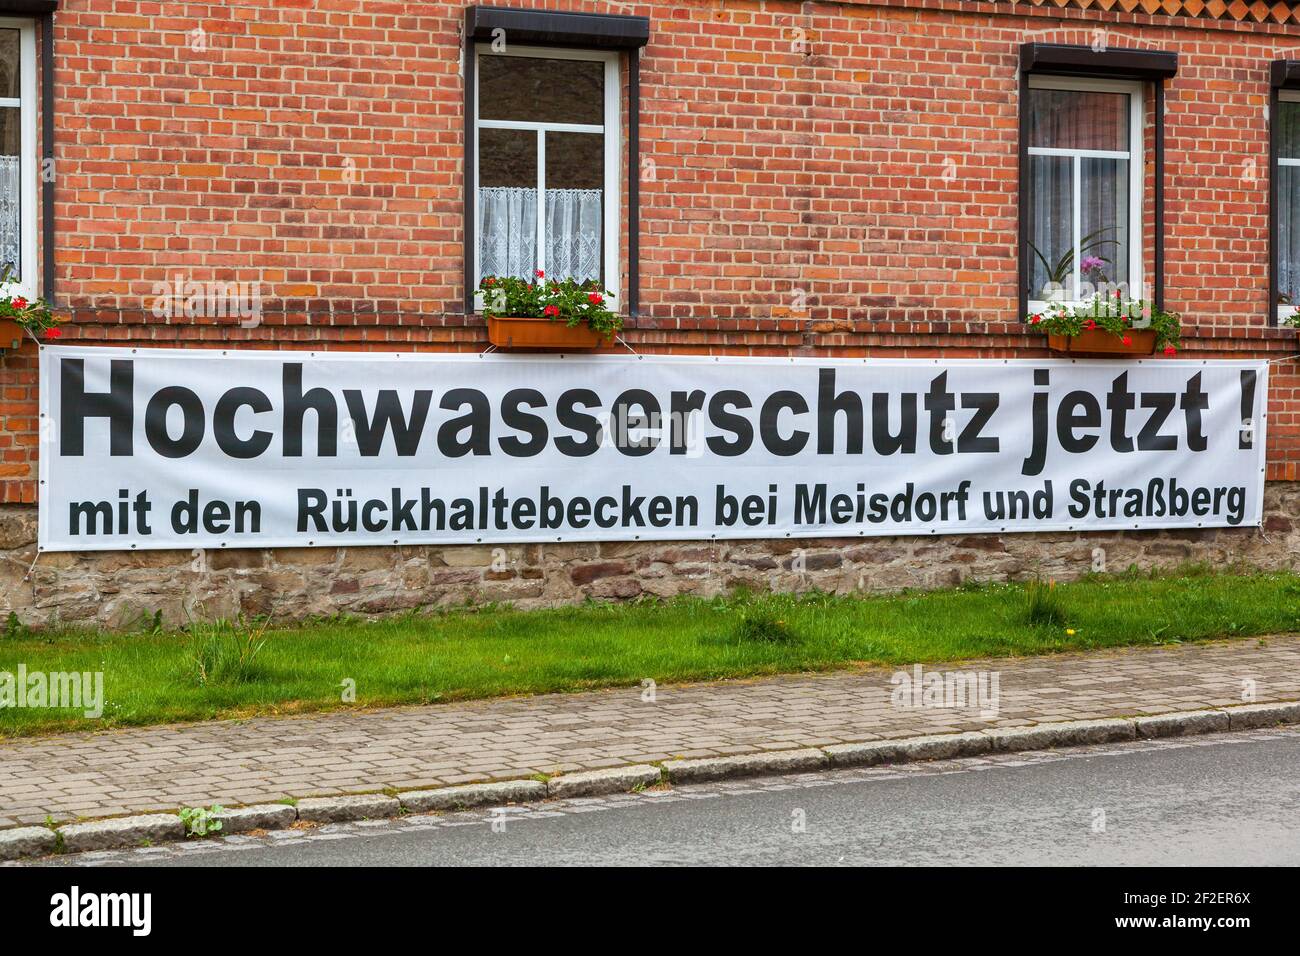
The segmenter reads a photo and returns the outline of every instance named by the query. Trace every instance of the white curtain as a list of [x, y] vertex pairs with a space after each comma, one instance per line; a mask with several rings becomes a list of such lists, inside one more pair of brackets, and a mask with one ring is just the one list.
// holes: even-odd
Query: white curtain
[[0, 156], [0, 269], [7, 264], [12, 267], [12, 278], [18, 278], [21, 246], [20, 156]]
[[[532, 278], [536, 267], [537, 189], [522, 187], [483, 187], [479, 189], [478, 222], [480, 253], [480, 274]], [[601, 189], [548, 189], [546, 193], [545, 224], [545, 262], [548, 275], [555, 278], [599, 279], [601, 272], [603, 208]]]
[[571, 278], [581, 281], [600, 278], [601, 262], [602, 189], [548, 189], [546, 197], [546, 262], [549, 273], [558, 278]]

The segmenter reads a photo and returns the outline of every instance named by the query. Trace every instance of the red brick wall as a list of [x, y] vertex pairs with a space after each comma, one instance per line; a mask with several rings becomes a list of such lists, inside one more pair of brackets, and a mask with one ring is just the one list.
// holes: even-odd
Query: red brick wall
[[[1300, 27], [1019, 6], [980, 0], [809, 3], [717, 0], [668, 4], [539, 1], [532, 6], [649, 15], [653, 36], [642, 61], [641, 315], [626, 338], [640, 350], [976, 356], [1045, 355], [1016, 316], [1017, 46], [1026, 40], [1091, 43], [1103, 28], [1107, 45], [1176, 49], [1182, 68], [1166, 89], [1166, 306], [1183, 313], [1188, 354], [1285, 356], [1296, 351], [1295, 335], [1267, 327], [1267, 103], [1269, 62], [1294, 50]], [[66, 0], [56, 18], [57, 303], [72, 313], [65, 341], [276, 347], [482, 349], [481, 321], [463, 315], [462, 98], [458, 4], [364, 0], [244, 0], [239, 4]], [[0, 498], [34, 500], [35, 358], [29, 349], [0, 359]], [[148, 313], [155, 282], [185, 279], [260, 282], [266, 309], [262, 326], [245, 330], [228, 321], [158, 320]], [[1275, 365], [1269, 431], [1272, 478], [1300, 478], [1300, 380], [1293, 365]], [[194, 29], [204, 30], [206, 50], [191, 48]]]

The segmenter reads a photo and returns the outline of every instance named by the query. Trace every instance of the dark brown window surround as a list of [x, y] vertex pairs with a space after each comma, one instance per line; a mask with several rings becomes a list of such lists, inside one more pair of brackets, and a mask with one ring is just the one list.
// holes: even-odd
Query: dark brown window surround
[[1300, 60], [1280, 60], [1272, 62], [1270, 77], [1269, 122], [1269, 294], [1268, 302], [1269, 314], [1268, 326], [1277, 326], [1279, 256], [1278, 249], [1279, 219], [1276, 170], [1278, 163], [1279, 146], [1277, 132], [1279, 113], [1279, 91], [1285, 89], [1300, 89]]
[[498, 29], [513, 42], [545, 46], [628, 51], [628, 105], [627, 153], [628, 213], [626, 226], [628, 238], [628, 286], [625, 297], [629, 316], [636, 317], [639, 304], [639, 51], [649, 40], [650, 20], [645, 17], [598, 14], [579, 14], [492, 7], [468, 6], [465, 15], [463, 63], [465, 99], [464, 218], [465, 252], [465, 313], [475, 312], [474, 244], [476, 240], [475, 198], [471, 193], [476, 158], [471, 147], [474, 137], [475, 61], [473, 43], [491, 41]]
[[1154, 85], [1154, 143], [1155, 163], [1154, 186], [1154, 246], [1153, 305], [1163, 308], [1164, 262], [1163, 196], [1164, 162], [1164, 81], [1178, 73], [1177, 53], [1165, 51], [1125, 49], [1095, 50], [1089, 46], [1058, 44], [1027, 43], [1020, 46], [1019, 75], [1019, 104], [1018, 287], [1019, 320], [1023, 320], [1028, 310], [1029, 260], [1025, 248], [1029, 231], [1028, 117], [1029, 75], [1033, 73], [1049, 75], [1140, 80]]

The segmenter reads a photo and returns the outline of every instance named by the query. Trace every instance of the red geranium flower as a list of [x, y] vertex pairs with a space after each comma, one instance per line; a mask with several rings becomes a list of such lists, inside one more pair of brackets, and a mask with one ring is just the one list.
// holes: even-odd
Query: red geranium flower
[[588, 296], [589, 302], [594, 305], [599, 305], [603, 303], [603, 296], [597, 292], [591, 292]]
[[1130, 346], [1132, 343], [1132, 337], [1129, 335], [1123, 335], [1122, 341], [1125, 346]]
[[26, 308], [29, 302], [24, 298], [20, 296], [12, 300], [13, 307], [20, 310]]
[[543, 313], [545, 317], [557, 317], [560, 313], [560, 309], [554, 305], [549, 305], [544, 308]]
[[538, 279], [545, 278], [545, 274], [543, 270], [536, 270], [535, 274]]
[[1093, 330], [1096, 328], [1096, 324], [1095, 320], [1088, 319], [1084, 326], [1085, 330]]
[[1042, 316], [1037, 314], [1036, 314], [1031, 317], [1030, 322], [1032, 324], [1037, 324], [1041, 322]]
[[1164, 354], [1167, 356], [1174, 356], [1177, 352], [1177, 348], [1172, 345], [1167, 345], [1164, 350]]
[[54, 339], [61, 337], [62, 333], [61, 329], [57, 327], [49, 327], [44, 333], [44, 337]]

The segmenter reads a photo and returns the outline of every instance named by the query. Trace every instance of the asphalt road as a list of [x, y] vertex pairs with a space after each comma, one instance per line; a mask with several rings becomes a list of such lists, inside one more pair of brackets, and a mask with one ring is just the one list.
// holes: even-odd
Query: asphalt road
[[[413, 817], [91, 856], [79, 862], [138, 865], [267, 866], [535, 865], [852, 865], [875, 864], [967, 865], [1300, 865], [1300, 728], [1076, 749], [1053, 754], [1018, 755], [684, 787], [678, 790], [431, 817]], [[67, 857], [50, 862], [68, 866], [79, 858]]]

